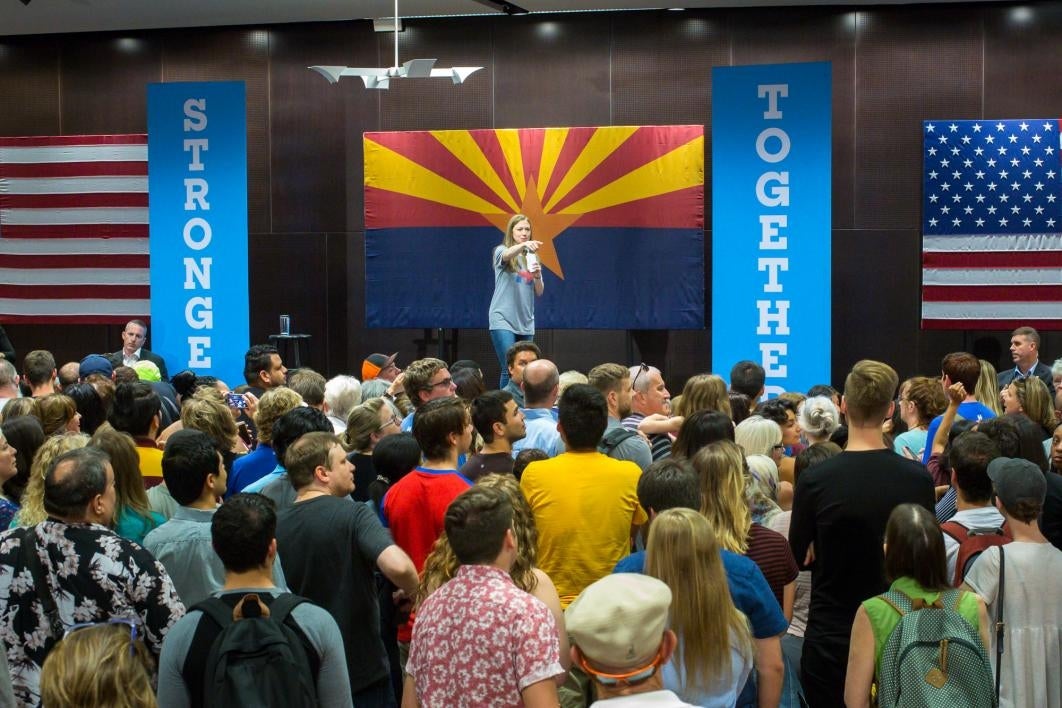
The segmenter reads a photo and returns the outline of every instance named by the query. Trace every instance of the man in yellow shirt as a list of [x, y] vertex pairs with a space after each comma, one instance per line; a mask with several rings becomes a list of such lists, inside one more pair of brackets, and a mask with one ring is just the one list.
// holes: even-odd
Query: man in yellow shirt
[[530, 464], [523, 473], [521, 487], [532, 509], [539, 535], [538, 565], [555, 583], [563, 606], [567, 607], [587, 586], [610, 573], [615, 564], [629, 553], [632, 531], [648, 520], [638, 501], [637, 484], [641, 471], [635, 463], [613, 459], [599, 452], [597, 447], [607, 425], [608, 409], [605, 397], [594, 386], [577, 384], [566, 389], [559, 402], [558, 430], [568, 451], [554, 458]]

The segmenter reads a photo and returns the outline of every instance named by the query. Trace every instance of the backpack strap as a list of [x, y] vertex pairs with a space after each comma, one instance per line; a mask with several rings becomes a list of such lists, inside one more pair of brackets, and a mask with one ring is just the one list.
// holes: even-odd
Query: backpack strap
[[297, 606], [310, 601], [306, 598], [289, 592], [274, 597], [269, 605], [270, 615], [273, 620], [286, 626], [293, 631], [302, 644], [309, 662], [314, 683], [319, 674], [321, 659], [305, 631], [300, 627], [291, 614]]
[[939, 600], [940, 605], [946, 608], [950, 607], [953, 611], [958, 612], [960, 605], [966, 594], [965, 592], [956, 588], [952, 588], [941, 592]]
[[890, 591], [877, 596], [887, 604], [902, 617], [913, 610], [913, 605], [909, 597], [904, 593], [897, 591]]
[[181, 674], [189, 690], [191, 708], [198, 708], [203, 705], [202, 689], [206, 675], [206, 661], [213, 643], [225, 628], [234, 622], [233, 613], [249, 595], [258, 595], [260, 602], [267, 607], [270, 618], [282, 623], [293, 631], [302, 644], [309, 662], [315, 685], [320, 669], [321, 659], [307, 635], [291, 616], [292, 609], [308, 600], [292, 593], [284, 593], [274, 597], [266, 593], [247, 593], [236, 597], [228, 596], [227, 600], [217, 597], [208, 597], [187, 610], [199, 610], [213, 622], [200, 621], [193, 636]]
[[[189, 609], [189, 611], [196, 610], [200, 611], [214, 621], [222, 631], [233, 622], [233, 608], [217, 597], [208, 597]], [[242, 603], [244, 598], [240, 598], [237, 604]]]
[[308, 601], [307, 599], [292, 593], [285, 593], [275, 598], [270, 605], [270, 613], [272, 618], [276, 621], [284, 624], [293, 610], [299, 605]]
[[996, 651], [997, 655], [995, 681], [996, 701], [998, 706], [1000, 692], [1002, 655], [1004, 651], [1005, 626], [1003, 609], [1004, 605], [1005, 575], [1005, 559], [1004, 546], [1000, 545], [999, 550], [999, 586], [997, 594], [996, 623]]
[[953, 521], [947, 521], [940, 525], [941, 530], [961, 545], [969, 536], [969, 529], [960, 523]]
[[613, 450], [626, 440], [637, 435], [637, 433], [628, 429], [623, 427], [619, 427], [608, 432], [599, 443], [598, 450], [606, 455], [610, 455]]

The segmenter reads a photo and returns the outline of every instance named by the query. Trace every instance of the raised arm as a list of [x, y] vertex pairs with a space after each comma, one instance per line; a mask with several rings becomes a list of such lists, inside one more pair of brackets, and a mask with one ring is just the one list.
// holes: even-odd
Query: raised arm
[[947, 388], [948, 406], [944, 413], [940, 424], [936, 431], [932, 443], [931, 454], [942, 454], [947, 444], [950, 431], [956, 417], [958, 408], [967, 395], [962, 382], [954, 384]]

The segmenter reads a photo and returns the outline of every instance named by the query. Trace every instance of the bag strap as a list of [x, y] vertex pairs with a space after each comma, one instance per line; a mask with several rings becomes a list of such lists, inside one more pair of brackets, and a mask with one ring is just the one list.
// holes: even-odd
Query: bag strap
[[64, 633], [64, 627], [59, 617], [59, 612], [53, 595], [49, 587], [47, 575], [44, 571], [38, 555], [36, 526], [25, 528], [20, 535], [20, 549], [21, 559], [25, 568], [29, 570], [34, 583], [34, 588], [47, 620], [54, 639], [58, 641]]
[[[189, 610], [200, 610], [205, 615], [209, 617], [223, 630], [229, 625], [233, 623], [233, 609], [218, 597], [208, 597], [195, 605]], [[242, 597], [239, 602], [243, 601]]]
[[995, 681], [996, 702], [997, 706], [999, 702], [1001, 680], [1001, 668], [1005, 631], [1004, 614], [1003, 609], [1004, 605], [1005, 579], [1005, 559], [1004, 546], [999, 545], [999, 586], [997, 594], [996, 623], [996, 651], [997, 655]]
[[605, 454], [609, 454], [622, 443], [628, 439], [637, 435], [637, 433], [626, 428], [620, 427], [608, 432], [602, 439], [599, 445], [601, 451]]
[[897, 591], [890, 591], [877, 596], [887, 604], [898, 614], [902, 617], [913, 610], [913, 605], [909, 597], [904, 593]]
[[276, 622], [283, 623], [287, 620], [292, 611], [299, 605], [307, 601], [306, 598], [300, 596], [293, 593], [285, 593], [275, 598], [270, 606], [270, 612], [271, 616]]
[[958, 611], [959, 606], [965, 594], [964, 592], [956, 588], [942, 591], [938, 601], [942, 607], [947, 608], [949, 607], [955, 611]]
[[940, 525], [942, 531], [949, 536], [959, 544], [963, 543], [969, 536], [969, 529], [960, 523], [953, 521], [948, 521]]

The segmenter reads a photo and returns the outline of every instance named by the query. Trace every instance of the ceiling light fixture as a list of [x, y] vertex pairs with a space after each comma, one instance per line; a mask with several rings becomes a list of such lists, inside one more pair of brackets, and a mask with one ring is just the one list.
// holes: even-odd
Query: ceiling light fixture
[[394, 1], [394, 65], [388, 68], [355, 68], [340, 66], [325, 66], [317, 65], [308, 67], [323, 76], [334, 85], [343, 76], [359, 76], [367, 89], [388, 89], [391, 79], [422, 78], [450, 78], [454, 84], [461, 84], [470, 75], [484, 67], [467, 67], [433, 68], [437, 59], [411, 59], [400, 65], [398, 55], [398, 36], [400, 25], [398, 14], [398, 0]]

